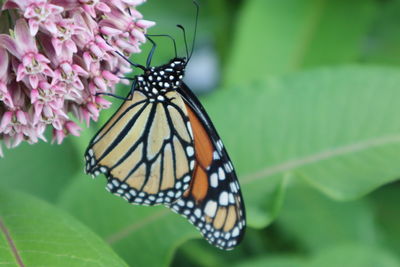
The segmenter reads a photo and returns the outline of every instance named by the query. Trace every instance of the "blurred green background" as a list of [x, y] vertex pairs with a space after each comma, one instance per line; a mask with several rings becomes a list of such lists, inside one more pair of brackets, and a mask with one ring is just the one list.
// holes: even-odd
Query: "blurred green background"
[[[196, 49], [188, 70], [187, 82], [199, 95], [220, 133], [236, 167], [244, 196], [248, 217], [248, 230], [242, 244], [233, 251], [226, 252], [210, 246], [186, 220], [164, 208], [132, 206], [104, 190], [105, 178], [93, 180], [83, 173], [83, 152], [91, 137], [119, 105], [121, 101], [113, 99], [113, 108], [102, 113], [99, 123], [84, 131], [81, 137], [69, 137], [62, 146], [43, 143], [32, 146], [25, 144], [6, 152], [0, 163], [0, 265], [19, 266], [7, 237], [12, 237], [26, 266], [268, 266], [289, 267], [293, 266], [388, 267], [400, 265], [400, 0], [202, 0]], [[146, 19], [157, 21], [157, 25], [150, 30], [151, 34], [171, 34], [176, 38], [180, 55], [184, 55], [183, 39], [175, 24], [184, 25], [190, 37], [193, 32], [195, 9], [190, 0], [149, 0], [139, 8]], [[153, 61], [155, 65], [163, 63], [174, 56], [171, 41], [166, 38], [155, 37], [158, 45]], [[142, 54], [133, 56], [132, 61], [144, 63], [151, 45], [145, 44]], [[119, 86], [118, 92], [124, 96], [129, 87]]]

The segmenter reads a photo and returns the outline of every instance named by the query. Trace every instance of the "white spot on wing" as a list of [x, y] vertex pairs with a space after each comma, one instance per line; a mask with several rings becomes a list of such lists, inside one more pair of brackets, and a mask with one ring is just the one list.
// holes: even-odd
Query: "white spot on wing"
[[205, 214], [209, 216], [210, 217], [214, 217], [217, 209], [217, 203], [215, 201], [209, 200], [206, 205], [204, 210]]
[[228, 193], [225, 191], [221, 192], [221, 193], [219, 197], [219, 201], [220, 205], [226, 206], [228, 203]]
[[188, 175], [184, 177], [183, 180], [184, 183], [188, 183], [190, 180], [191, 179], [189, 175]]
[[193, 133], [191, 125], [189, 121], [187, 123], [187, 128], [191, 137], [193, 138]]
[[215, 188], [218, 187], [218, 175], [216, 173], [212, 173], [210, 177], [210, 185]]
[[201, 217], [201, 210], [200, 209], [196, 209], [194, 212], [194, 215], [199, 218]]
[[219, 139], [217, 142], [217, 149], [220, 151], [222, 151], [223, 147], [223, 144], [221, 140]]
[[233, 204], [235, 201], [234, 202], [234, 197], [232, 193], [229, 193], [229, 202]]
[[192, 146], [188, 146], [187, 148], [186, 146], [186, 151], [188, 156], [190, 157], [194, 155], [194, 150]]
[[218, 171], [219, 179], [221, 180], [225, 180], [225, 173], [221, 167], [219, 167]]
[[235, 237], [239, 235], [239, 231], [238, 227], [235, 227], [232, 232], [232, 237]]

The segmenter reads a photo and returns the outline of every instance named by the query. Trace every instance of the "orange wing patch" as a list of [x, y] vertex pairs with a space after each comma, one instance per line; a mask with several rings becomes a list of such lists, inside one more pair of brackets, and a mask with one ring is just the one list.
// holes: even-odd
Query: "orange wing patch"
[[212, 163], [214, 149], [208, 134], [207, 133], [202, 124], [192, 110], [187, 104], [185, 109], [187, 110], [189, 119], [192, 127], [194, 138], [194, 142], [196, 154], [196, 159], [201, 166], [205, 169]]
[[186, 109], [188, 113], [189, 121], [190, 121], [193, 133], [195, 150], [196, 154], [196, 164], [191, 183], [189, 189], [185, 192], [184, 196], [192, 195], [197, 203], [203, 201], [207, 194], [209, 184], [208, 180], [208, 176], [205, 170], [209, 167], [212, 162], [213, 152], [213, 146], [206, 131], [201, 123], [190, 107], [186, 104]]

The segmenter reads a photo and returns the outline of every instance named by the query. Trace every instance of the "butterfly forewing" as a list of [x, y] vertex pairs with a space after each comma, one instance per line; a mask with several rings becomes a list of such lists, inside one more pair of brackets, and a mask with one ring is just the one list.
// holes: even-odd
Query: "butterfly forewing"
[[194, 167], [194, 153], [192, 132], [186, 109], [182, 99], [176, 91], [165, 92], [162, 96], [148, 93], [140, 88], [134, 92], [131, 100], [127, 100], [91, 141], [86, 153], [86, 172], [93, 175], [103, 173], [108, 177], [107, 189], [113, 193], [121, 196], [133, 203], [151, 205], [171, 203], [181, 197], [189, 185]]

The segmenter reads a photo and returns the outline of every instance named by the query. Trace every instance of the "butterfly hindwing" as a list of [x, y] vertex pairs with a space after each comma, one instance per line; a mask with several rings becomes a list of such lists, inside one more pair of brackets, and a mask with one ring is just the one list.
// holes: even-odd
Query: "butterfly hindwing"
[[197, 227], [205, 238], [212, 244], [222, 249], [229, 250], [236, 246], [243, 238], [245, 226], [245, 211], [238, 181], [234, 169], [227, 153], [216, 131], [203, 107], [197, 99], [184, 84], [182, 89], [178, 90], [187, 104], [188, 115], [190, 120], [194, 136], [195, 152], [196, 162], [192, 180], [190, 186], [181, 199], [169, 206], [171, 209], [187, 218], [193, 224]]

